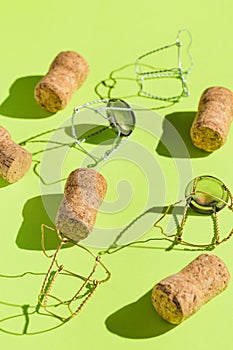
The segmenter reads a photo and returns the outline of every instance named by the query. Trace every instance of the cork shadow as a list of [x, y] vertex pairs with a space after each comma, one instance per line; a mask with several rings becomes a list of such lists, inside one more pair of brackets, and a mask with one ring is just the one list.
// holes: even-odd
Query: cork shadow
[[115, 334], [121, 337], [133, 339], [143, 339], [156, 337], [161, 335], [170, 331], [176, 327], [176, 325], [170, 324], [161, 318], [154, 308], [151, 302], [151, 290], [150, 290], [136, 301], [123, 307], [112, 314], [105, 320], [105, 324], [107, 328], [110, 332]]
[[[190, 135], [190, 129], [194, 119], [196, 112], [192, 111], [186, 112], [176, 112], [166, 115], [164, 119], [163, 126], [163, 133], [159, 142], [156, 148], [156, 152], [160, 155], [165, 157], [182, 158], [197, 158], [208, 157], [209, 153], [199, 149], [194, 146], [191, 140]], [[183, 142], [178, 142], [176, 132], [177, 131], [181, 138], [182, 138]]]
[[21, 77], [15, 80], [15, 81], [11, 86], [9, 90], [9, 95], [2, 103], [0, 107], [0, 115], [14, 118], [31, 119], [36, 119], [45, 118], [50, 116], [54, 114], [43, 109], [35, 102], [34, 95], [34, 89], [37, 83], [41, 80], [42, 76], [27, 76], [25, 77]]
[[5, 180], [1, 177], [0, 178], [0, 188], [3, 188], [10, 185], [10, 183]]
[[[41, 225], [45, 224], [53, 228], [54, 228], [54, 219], [56, 215], [57, 210], [61, 200], [63, 198], [63, 194], [50, 194], [46, 195], [34, 197], [28, 200], [24, 206], [23, 211], [23, 221], [17, 235], [16, 241], [16, 245], [21, 249], [30, 250], [34, 250], [38, 251], [42, 250], [41, 241]], [[59, 242], [60, 242], [55, 232], [51, 231], [45, 235], [45, 247], [49, 250], [57, 248]], [[68, 244], [63, 247], [67, 248], [71, 246]], [[49, 211], [49, 216], [46, 210], [47, 208]], [[46, 208], [45, 207], [44, 203], [46, 204]]]

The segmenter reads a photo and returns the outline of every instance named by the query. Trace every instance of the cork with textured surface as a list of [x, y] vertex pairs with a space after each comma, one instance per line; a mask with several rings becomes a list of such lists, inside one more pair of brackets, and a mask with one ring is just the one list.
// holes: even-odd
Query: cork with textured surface
[[226, 141], [231, 122], [233, 118], [233, 94], [230, 90], [223, 87], [214, 86], [209, 88], [204, 91], [201, 97], [199, 102], [198, 111], [194, 120], [190, 131], [190, 135], [193, 143], [196, 147], [206, 151], [211, 152], [216, 150], [220, 148]]
[[155, 285], [152, 291], [152, 303], [157, 312], [167, 321], [174, 324], [179, 324], [200, 309], [201, 306], [226, 289], [227, 286], [230, 279], [229, 271], [221, 259], [212, 254], [202, 254], [193, 261], [178, 273], [170, 276], [164, 279]]
[[28, 170], [31, 164], [32, 160], [32, 155], [26, 150], [19, 145], [12, 141], [11, 137], [8, 131], [0, 125], [0, 174], [4, 179], [10, 183], [16, 182], [24, 176]]
[[67, 179], [64, 192], [64, 197], [59, 207], [56, 218], [56, 226], [64, 236], [65, 236], [76, 242], [87, 237], [92, 230], [96, 220], [97, 211], [105, 196], [107, 189], [107, 183], [103, 176], [99, 173], [92, 169], [80, 168], [72, 172]]
[[43, 108], [51, 112], [56, 112], [64, 108], [67, 104], [73, 94], [83, 83], [87, 77], [89, 72], [89, 68], [88, 64], [84, 58], [79, 54], [73, 51], [65, 51], [58, 54], [57, 56], [51, 64], [48, 72], [41, 80], [36, 86], [34, 90], [34, 96], [37, 103]]

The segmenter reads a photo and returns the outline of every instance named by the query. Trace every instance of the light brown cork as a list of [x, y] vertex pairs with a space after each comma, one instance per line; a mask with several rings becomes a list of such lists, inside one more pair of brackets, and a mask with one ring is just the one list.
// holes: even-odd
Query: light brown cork
[[12, 141], [11, 137], [8, 131], [0, 125], [0, 174], [4, 179], [10, 183], [16, 182], [24, 176], [28, 170], [31, 164], [32, 160], [32, 155], [27, 151], [19, 145]]
[[177, 274], [171, 275], [155, 285], [152, 291], [152, 303], [157, 312], [167, 321], [173, 324], [178, 324], [185, 320], [201, 308], [201, 306], [226, 289], [227, 286], [230, 279], [229, 271], [221, 259], [214, 255], [210, 254], [202, 254], [194, 260]]
[[59, 207], [56, 218], [56, 226], [64, 236], [76, 242], [77, 242], [87, 237], [92, 230], [96, 220], [97, 211], [105, 196], [107, 189], [107, 184], [105, 178], [99, 173], [92, 169], [84, 168], [80, 168], [72, 172], [69, 176], [66, 183], [64, 193], [64, 197]]
[[51, 64], [48, 72], [36, 86], [34, 92], [34, 96], [36, 101], [40, 106], [48, 111], [52, 112], [56, 112], [63, 109], [67, 104], [73, 94], [83, 83], [87, 77], [89, 72], [89, 68], [88, 64], [84, 58], [79, 54], [73, 51], [65, 51], [58, 54], [57, 56]]
[[216, 150], [220, 148], [225, 142], [227, 138], [228, 133], [233, 117], [233, 93], [228, 89], [223, 87], [215, 86], [209, 88], [204, 91], [201, 97], [199, 102], [198, 111], [194, 120], [190, 132], [191, 138], [193, 143], [196, 147], [206, 151], [211, 152]]

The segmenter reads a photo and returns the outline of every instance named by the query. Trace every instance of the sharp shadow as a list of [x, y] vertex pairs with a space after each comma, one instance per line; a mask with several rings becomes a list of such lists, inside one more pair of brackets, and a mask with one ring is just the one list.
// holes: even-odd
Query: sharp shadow
[[[40, 311], [40, 305], [31, 305], [28, 303], [20, 304], [12, 303], [4, 301], [0, 301], [1, 308], [0, 331], [4, 333], [17, 336], [30, 335], [35, 335], [48, 332], [60, 327], [64, 325], [64, 322], [53, 316], [47, 313]], [[28, 271], [18, 275], [6, 275], [0, 274], [0, 278], [11, 280], [22, 278], [28, 276], [45, 276], [45, 273], [37, 273]], [[44, 329], [31, 330], [31, 324], [33, 324], [33, 317], [39, 317], [43, 317], [43, 323]], [[18, 291], [21, 286], [18, 281], [14, 290]], [[36, 319], [35, 326], [38, 322]]]
[[[108, 254], [112, 254], [117, 252], [125, 248], [131, 247], [140, 248], [146, 248], [145, 244], [149, 242], [168, 242], [170, 243], [168, 247], [154, 246], [150, 246], [147, 248], [154, 249], [164, 249], [165, 251], [176, 250], [186, 251], [189, 250], [191, 251], [208, 250], [208, 248], [179, 248], [175, 248], [176, 243], [174, 237], [167, 237], [163, 235], [162, 237], [151, 237], [144, 240], [140, 240], [134, 241], [124, 244], [117, 244], [120, 240], [135, 223], [146, 215], [150, 213], [157, 213], [161, 215], [167, 211], [168, 206], [156, 206], [151, 208], [150, 208], [141, 214], [137, 217], [124, 228], [117, 236], [108, 248], [104, 250], [99, 251], [100, 255]], [[172, 215], [174, 221], [178, 228], [180, 223], [177, 216], [182, 216], [184, 212], [184, 206], [176, 206], [169, 209], [167, 213], [168, 215]], [[187, 218], [190, 216], [203, 216], [203, 214], [196, 212], [190, 208], [187, 208]]]
[[31, 119], [45, 118], [50, 116], [54, 114], [43, 109], [37, 104], [34, 98], [34, 89], [37, 83], [41, 80], [42, 76], [27, 76], [25, 77], [21, 77], [15, 80], [15, 81], [10, 88], [9, 92], [9, 96], [3, 101], [0, 107], [0, 115], [4, 116], [16, 118]]
[[155, 310], [151, 302], [151, 290], [150, 290], [135, 302], [134, 302], [123, 307], [112, 314], [106, 319], [105, 324], [108, 330], [113, 333], [125, 338], [142, 339], [156, 337], [165, 333], [171, 330], [176, 327], [176, 325], [170, 324], [161, 318]]
[[10, 185], [10, 183], [9, 183], [1, 177], [0, 178], [0, 188], [2, 188]]
[[[91, 144], [100, 144], [102, 143], [107, 144], [111, 144], [112, 140], [116, 138], [115, 132], [110, 128], [103, 125], [89, 124], [75, 124], [75, 128], [78, 139], [87, 139], [87, 142]], [[68, 127], [63, 127], [55, 129], [47, 130], [38, 134], [33, 135], [29, 138], [19, 142], [19, 145], [24, 146], [31, 143], [36, 143], [40, 144], [49, 143], [55, 143], [59, 146], [72, 145], [72, 143], [62, 143], [62, 140], [57, 140], [53, 139], [51, 142], [52, 136], [48, 137], [48, 139], [40, 139], [40, 137], [54, 133], [62, 129], [64, 129], [66, 135], [67, 135], [73, 139], [72, 131], [70, 126], [66, 126]], [[33, 154], [41, 153], [45, 149], [39, 150], [34, 152]]]
[[[77, 138], [81, 140], [86, 138], [86, 142], [92, 144], [101, 145], [101, 143], [104, 143], [104, 145], [112, 144], [113, 140], [116, 138], [116, 134], [112, 129], [107, 126], [101, 125], [98, 126], [93, 124], [76, 124], [75, 127]], [[67, 127], [66, 126], [65, 131], [67, 135], [73, 138], [71, 127]]]
[[151, 100], [152, 106], [149, 108], [153, 110], [158, 110], [170, 107], [180, 100], [175, 101], [167, 100], [163, 98], [152, 98], [150, 94], [146, 95], [140, 92], [140, 87], [135, 70], [135, 62], [131, 63], [128, 63], [111, 71], [107, 77], [99, 82], [95, 86], [95, 92], [100, 99], [110, 99], [117, 98], [129, 100], [131, 99], [136, 104], [140, 104], [146, 100], [148, 101]]
[[[34, 164], [33, 169], [34, 174], [38, 177], [43, 184], [47, 185], [53, 183], [58, 182], [62, 180], [56, 180], [53, 182], [47, 183], [40, 174], [38, 168], [41, 164], [41, 160], [35, 158], [35, 156], [42, 154], [46, 152], [59, 150], [58, 152], [64, 147], [69, 147], [74, 149], [79, 152], [85, 153], [82, 148], [81, 148], [76, 144], [72, 134], [71, 126], [64, 126], [56, 129], [52, 129], [41, 132], [21, 141], [19, 144], [24, 147], [27, 145], [32, 144], [34, 149], [32, 153], [33, 159]], [[95, 124], [77, 124], [75, 125], [77, 137], [80, 141], [85, 138], [87, 143], [92, 144], [101, 145], [112, 145], [116, 137], [115, 132], [110, 128], [103, 125], [99, 126]], [[35, 148], [35, 144], [42, 145], [47, 144], [46, 148], [40, 147]], [[0, 188], [8, 185], [3, 180], [0, 184]], [[60, 132], [64, 132], [56, 137], [56, 132]], [[72, 140], [67, 140], [67, 134]], [[57, 156], [54, 154], [55, 158]], [[85, 149], [85, 145], [83, 148]]]
[[[190, 133], [190, 129], [194, 119], [196, 112], [192, 111], [188, 112], [177, 112], [166, 115], [164, 119], [163, 126], [163, 133], [159, 142], [157, 146], [156, 151], [159, 155], [166, 157], [185, 158], [198, 158], [205, 157], [209, 155], [209, 153], [199, 149], [194, 146], [191, 140]], [[176, 132], [174, 134], [174, 127], [181, 137], [184, 143], [177, 141]], [[172, 154], [168, 151], [172, 149]]]
[[[169, 214], [173, 216], [174, 218], [178, 215], [183, 215], [184, 210], [184, 206], [176, 205], [178, 206], [173, 207], [169, 210], [167, 214], [169, 215]], [[159, 213], [163, 214], [168, 208], [168, 206], [157, 206], [153, 207], [153, 212], [155, 213]], [[187, 216], [203, 216], [203, 214], [201, 214], [193, 210], [189, 207], [187, 209]]]
[[[3, 324], [3, 328], [1, 325], [0, 327], [0, 331], [4, 333], [17, 336], [30, 335], [36, 335], [48, 332], [56, 329], [64, 325], [64, 322], [56, 320], [58, 324], [54, 326], [49, 326], [43, 330], [33, 331], [29, 331], [29, 327], [32, 321], [32, 317], [37, 315], [38, 316], [45, 316], [46, 319], [53, 317], [49, 315], [44, 313], [42, 313], [37, 311], [35, 307], [28, 304], [24, 304], [20, 305], [8, 303], [1, 301], [0, 300], [0, 304], [8, 307], [12, 309], [13, 308], [17, 310], [16, 314], [4, 317], [5, 318], [0, 319], [0, 325]], [[19, 329], [21, 330], [15, 331], [15, 322], [16, 320], [20, 322]], [[9, 313], [12, 314], [12, 311]], [[52, 318], [55, 319], [55, 317]], [[7, 329], [6, 327], [7, 324]]]
[[[71, 320], [75, 315], [69, 307], [68, 301], [73, 302], [78, 300], [79, 312], [81, 310], [93, 293], [96, 287], [94, 281], [85, 284], [80, 295], [81, 289], [79, 290], [77, 298], [77, 282], [73, 285], [76, 290], [76, 300], [70, 300], [52, 297], [53, 301], [45, 306], [45, 298], [51, 297], [51, 294], [41, 294], [38, 288], [38, 293], [32, 291], [38, 286], [34, 282], [34, 277], [43, 276], [45, 279], [48, 274], [44, 273], [27, 271], [21, 274], [15, 275], [8, 275], [0, 274], [0, 279], [5, 279], [4, 292], [6, 298], [12, 297], [12, 293], [16, 293], [17, 302], [13, 303], [8, 301], [0, 301], [1, 310], [0, 325], [0, 331], [7, 334], [16, 335], [35, 335], [51, 331], [62, 326]], [[54, 280], [53, 279], [57, 271], [57, 266], [52, 272], [50, 269], [50, 278], [48, 278], [44, 291], [51, 291]], [[64, 271], [59, 274], [80, 280], [83, 286], [84, 281], [84, 277], [80, 275], [70, 273]], [[29, 294], [26, 301], [19, 303], [19, 297], [25, 298], [25, 288], [30, 291], [30, 296]], [[69, 315], [57, 314], [59, 307], [65, 307]], [[28, 302], [28, 300], [35, 296], [36, 305], [32, 302]], [[70, 288], [68, 288], [66, 292], [70, 293]], [[44, 288], [44, 281], [42, 284], [42, 288]], [[28, 289], [28, 284], [31, 287]]]
[[[102, 80], [96, 84], [95, 89], [96, 94], [102, 99], [109, 99], [118, 97], [122, 98], [127, 99], [138, 96], [138, 85], [136, 80], [135, 69], [135, 63], [130, 63], [125, 65], [124, 65], [115, 69], [110, 72], [108, 77]], [[116, 92], [115, 90], [120, 86], [120, 90]], [[129, 90], [131, 93], [129, 96]], [[120, 83], [123, 81], [123, 84]]]
[[[16, 244], [19, 248], [29, 250], [42, 250], [41, 241], [41, 224], [45, 224], [51, 227], [54, 227], [54, 221], [55, 220], [51, 221], [51, 217], [55, 218], [58, 207], [63, 196], [62, 194], [52, 194], [48, 195], [38, 196], [28, 200], [24, 206], [23, 211], [23, 221], [17, 235]], [[59, 240], [55, 232], [50, 231], [45, 237], [45, 245], [48, 250], [57, 248]], [[50, 212], [48, 216], [48, 214], [44, 205], [45, 202], [47, 209], [48, 207]], [[68, 244], [63, 247], [71, 247]]]

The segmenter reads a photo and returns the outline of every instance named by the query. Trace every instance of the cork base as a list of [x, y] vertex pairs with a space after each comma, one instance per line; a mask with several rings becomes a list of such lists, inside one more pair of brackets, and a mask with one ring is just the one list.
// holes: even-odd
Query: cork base
[[32, 160], [32, 155], [21, 147], [15, 144], [11, 147], [8, 146], [8, 144], [4, 144], [1, 149], [0, 152], [0, 174], [4, 179], [10, 183], [12, 183], [16, 182], [22, 178], [25, 175], [29, 168], [31, 164]]
[[194, 146], [207, 152], [212, 152], [218, 149], [223, 145], [224, 141], [221, 136], [218, 132], [208, 127], [207, 127], [202, 126], [191, 129], [191, 138], [194, 145]]
[[37, 104], [48, 111], [53, 113], [63, 109], [65, 107], [75, 91], [81, 86], [87, 77], [89, 72], [89, 68], [88, 64], [84, 58], [79, 54], [75, 52], [71, 51], [65, 51], [58, 54], [51, 64], [48, 72], [41, 80], [36, 86], [34, 90], [34, 96]]
[[[56, 226], [63, 235], [68, 238], [75, 242], [77, 242], [81, 240], [86, 238], [91, 231], [93, 227], [86, 222], [84, 222], [83, 217], [87, 216], [87, 210], [84, 211], [86, 212], [82, 215], [80, 209], [78, 213], [71, 208], [66, 199], [67, 198], [64, 198], [61, 203], [58, 210], [56, 218]], [[92, 212], [92, 216], [94, 215], [95, 217], [95, 212]], [[89, 215], [91, 211], [88, 211]], [[92, 220], [95, 220], [95, 218], [92, 218]]]
[[194, 260], [178, 273], [170, 276], [164, 279], [155, 285], [152, 291], [152, 303], [157, 312], [168, 322], [174, 324], [178, 324], [185, 320], [201, 308], [201, 306], [226, 289], [230, 279], [230, 275], [226, 266], [220, 258], [212, 254], [202, 254]]
[[37, 103], [44, 109], [50, 112], [55, 113], [60, 110], [64, 108], [65, 106], [61, 98], [56, 90], [52, 88], [51, 83], [48, 87], [46, 83], [42, 83], [37, 85], [34, 92], [34, 96]]
[[32, 155], [27, 152], [25, 152], [24, 155], [22, 155], [14, 159], [14, 160], [11, 164], [7, 173], [6, 179], [9, 183], [13, 183], [16, 182], [22, 178], [27, 172], [30, 167], [32, 160]]
[[226, 141], [229, 130], [233, 117], [233, 94], [230, 90], [223, 87], [213, 86], [205, 90], [201, 96], [198, 107], [198, 111], [195, 117], [190, 131], [190, 135], [194, 145], [199, 148], [208, 152], [214, 151], [220, 148]]
[[[198, 290], [193, 286], [188, 286], [188, 290], [183, 286], [185, 288], [178, 287], [179, 292], [172, 286], [168, 284], [157, 284], [154, 288], [152, 292], [152, 303], [155, 309], [161, 317], [170, 323], [175, 324], [179, 324], [185, 320], [188, 317], [198, 310], [201, 306], [198, 300]], [[185, 294], [188, 292], [187, 297]]]

